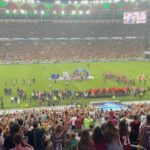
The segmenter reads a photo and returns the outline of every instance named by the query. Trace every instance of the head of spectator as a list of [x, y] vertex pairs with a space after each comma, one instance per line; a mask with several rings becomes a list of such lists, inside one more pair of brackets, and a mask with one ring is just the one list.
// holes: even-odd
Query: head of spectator
[[84, 130], [81, 135], [81, 137], [80, 141], [84, 143], [88, 143], [90, 140], [90, 135], [88, 131], [86, 130]]
[[20, 125], [18, 124], [13, 124], [11, 125], [10, 126], [10, 133], [14, 135], [15, 134], [19, 132], [20, 130]]
[[55, 130], [56, 133], [61, 133], [62, 131], [62, 126], [60, 125], [58, 125]]
[[33, 122], [33, 127], [34, 129], [38, 128], [38, 122], [36, 121]]
[[15, 134], [14, 138], [14, 142], [15, 146], [21, 146], [22, 141], [22, 137], [21, 134], [17, 133], [18, 134]]
[[149, 125], [150, 125], [150, 114], [148, 114], [146, 118], [146, 124]]
[[19, 125], [22, 126], [23, 126], [23, 119], [19, 119], [18, 122]]
[[134, 115], [133, 118], [134, 121], [138, 121], [138, 119], [139, 119], [137, 115]]
[[119, 131], [120, 135], [129, 135], [128, 126], [126, 120], [122, 120], [121, 122], [120, 120], [119, 127]]
[[74, 133], [71, 134], [71, 139], [75, 139], [76, 138], [76, 134]]
[[92, 137], [93, 140], [95, 144], [99, 144], [104, 143], [104, 135], [102, 129], [100, 127], [96, 127], [94, 130]]
[[90, 135], [88, 131], [89, 130], [84, 130], [82, 133], [81, 138], [78, 144], [78, 146], [79, 150], [84, 150], [91, 149], [95, 149], [95, 146], [92, 140], [91, 139]]
[[118, 131], [114, 126], [111, 121], [108, 121], [107, 126], [105, 132], [106, 142], [110, 143], [117, 142], [118, 142], [118, 135], [119, 135]]

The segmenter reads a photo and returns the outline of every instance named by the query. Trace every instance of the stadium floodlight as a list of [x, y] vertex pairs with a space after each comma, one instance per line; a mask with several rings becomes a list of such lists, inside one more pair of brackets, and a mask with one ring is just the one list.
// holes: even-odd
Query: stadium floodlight
[[37, 12], [38, 11], [34, 10], [34, 14], [37, 14]]
[[17, 10], [15, 9], [14, 8], [13, 13], [17, 13]]
[[75, 15], [76, 13], [76, 11], [74, 10], [72, 10], [72, 15]]
[[54, 9], [53, 14], [56, 14], [58, 12], [55, 10]]
[[62, 15], [65, 15], [65, 11], [63, 9], [61, 12]]
[[11, 13], [10, 12], [8, 9], [4, 12], [7, 14]]
[[84, 0], [79, 3], [83, 4], [88, 4], [90, 2], [88, 0]]
[[113, 0], [114, 3], [116, 3], [120, 2], [120, 0]]
[[[94, 0], [93, 3], [94, 4], [99, 4], [99, 1], [98, 0]], [[100, 0], [100, 2], [101, 2], [101, 1]]]
[[61, 4], [61, 1], [58, 0], [54, 3], [58, 4]]
[[20, 10], [21, 14], [25, 14], [25, 10], [22, 9]]
[[34, 0], [30, 0], [30, 3], [33, 4], [36, 2]]
[[41, 10], [41, 15], [44, 15], [45, 13], [45, 11], [43, 10]]
[[73, 2], [69, 1], [68, 0], [68, 4], [71, 4]]
[[74, 3], [74, 4], [78, 4], [78, 1], [75, 0]]
[[90, 10], [87, 10], [86, 13], [88, 16], [90, 14]]
[[135, 2], [137, 0], [130, 0], [131, 2]]
[[83, 11], [81, 10], [79, 10], [79, 14], [82, 15], [83, 15]]

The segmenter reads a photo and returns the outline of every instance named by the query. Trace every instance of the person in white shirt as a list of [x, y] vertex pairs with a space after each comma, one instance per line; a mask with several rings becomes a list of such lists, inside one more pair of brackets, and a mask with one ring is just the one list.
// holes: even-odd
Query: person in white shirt
[[74, 130], [75, 128], [75, 122], [77, 118], [76, 116], [73, 116], [70, 121], [71, 123], [71, 129]]

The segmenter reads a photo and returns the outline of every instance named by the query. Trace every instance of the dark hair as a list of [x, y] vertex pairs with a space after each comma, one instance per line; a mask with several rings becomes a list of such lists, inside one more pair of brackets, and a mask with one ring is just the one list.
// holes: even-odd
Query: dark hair
[[73, 132], [71, 135], [71, 138], [75, 138], [76, 136], [75, 132], [74, 134]]
[[3, 130], [1, 126], [0, 127], [0, 136], [2, 134]]
[[111, 121], [108, 121], [107, 125], [106, 126], [105, 135], [107, 144], [108, 143], [112, 143], [114, 141], [118, 142], [119, 138], [119, 134], [118, 129], [115, 128]]
[[38, 127], [38, 123], [39, 122], [35, 121], [33, 123], [33, 128], [37, 128]]
[[119, 127], [119, 131], [120, 135], [129, 135], [128, 127], [126, 121], [127, 120], [122, 120], [121, 122], [120, 120]]
[[150, 124], [150, 114], [147, 114], [146, 120], [148, 124], [149, 122]]
[[14, 138], [14, 142], [17, 146], [18, 145], [22, 143], [22, 138], [21, 134], [15, 134]]
[[134, 120], [137, 120], [138, 118], [137, 114], [136, 116], [135, 114], [133, 117]]
[[92, 138], [95, 143], [95, 144], [99, 144], [104, 143], [104, 135], [102, 129], [100, 127], [96, 127], [93, 132]]
[[18, 124], [13, 124], [10, 126], [10, 130], [11, 134], [14, 134], [20, 131], [20, 125]]
[[23, 119], [19, 119], [18, 122], [18, 123], [21, 127], [23, 124]]
[[55, 130], [57, 133], [61, 133], [62, 131], [62, 126], [60, 125], [58, 125]]
[[84, 130], [81, 135], [81, 137], [80, 141], [84, 143], [88, 143], [90, 140], [90, 135], [88, 131], [86, 130]]

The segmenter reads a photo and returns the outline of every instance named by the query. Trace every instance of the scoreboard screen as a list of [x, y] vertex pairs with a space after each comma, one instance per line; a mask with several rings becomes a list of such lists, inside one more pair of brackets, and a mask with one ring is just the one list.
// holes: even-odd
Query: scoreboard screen
[[134, 12], [125, 12], [123, 16], [123, 20], [124, 24], [143, 24], [147, 23], [147, 12], [145, 11], [136, 11]]

